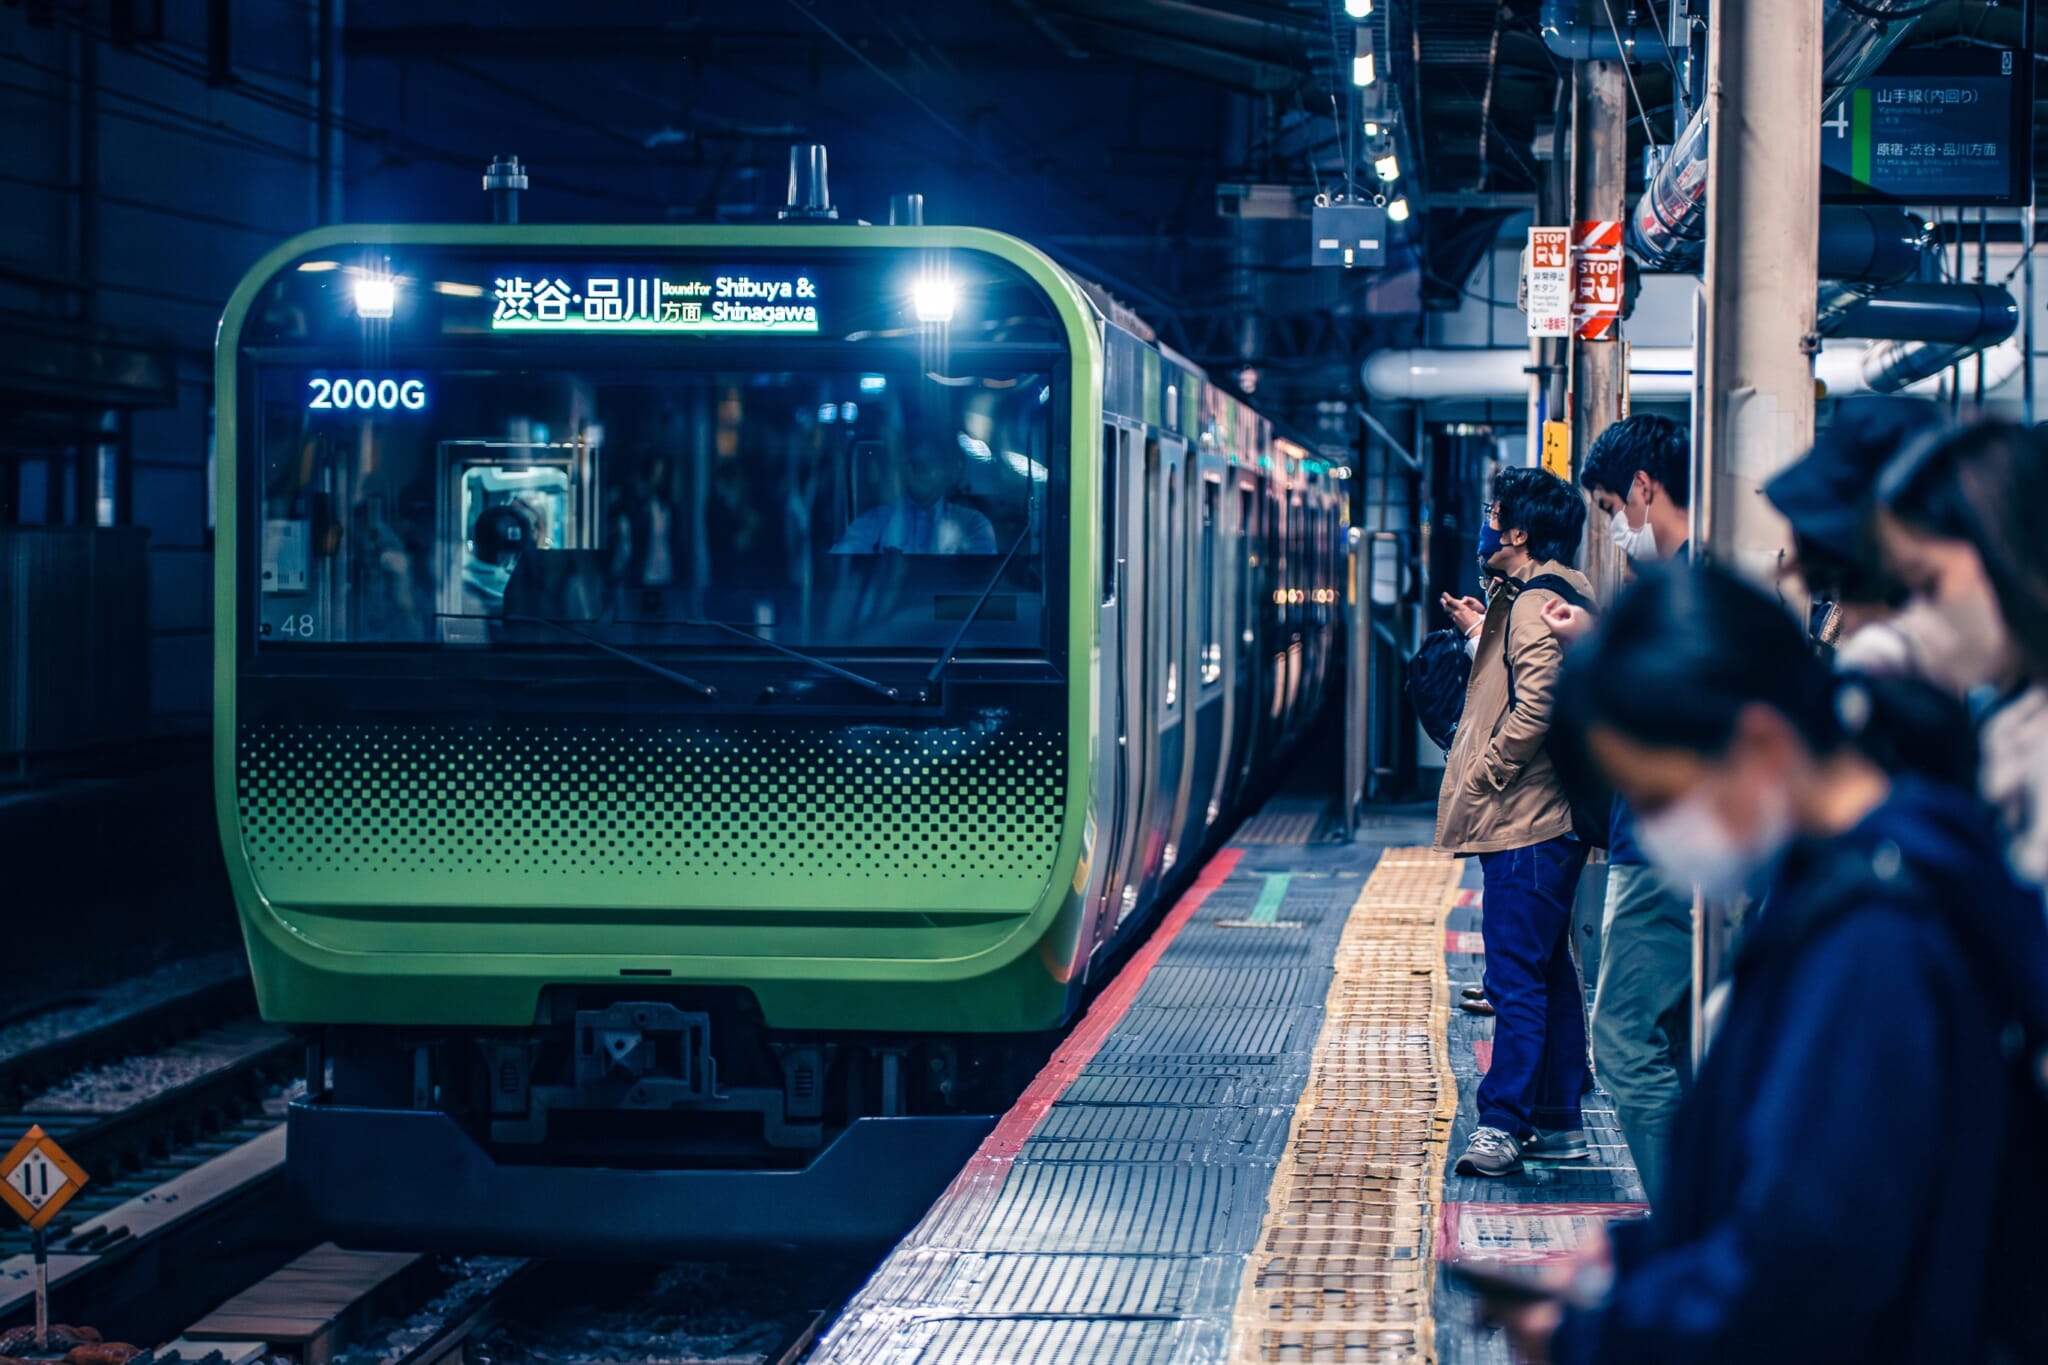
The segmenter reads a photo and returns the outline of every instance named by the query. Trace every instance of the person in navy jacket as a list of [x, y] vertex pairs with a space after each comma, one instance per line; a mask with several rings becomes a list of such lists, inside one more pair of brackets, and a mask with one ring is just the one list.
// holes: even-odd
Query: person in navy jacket
[[1831, 676], [1780, 605], [1722, 570], [1659, 570], [1627, 592], [1567, 664], [1561, 704], [1602, 768], [1636, 808], [1642, 848], [1664, 870], [1720, 898], [1760, 890], [1705, 1063], [1674, 1124], [1666, 1184], [1652, 1220], [1617, 1226], [1611, 1242], [1590, 1248], [1558, 1297], [1496, 1310], [1525, 1359], [1560, 1362], [1912, 1362], [2039, 1358], [2024, 1245], [2043, 1208], [2036, 1165], [2043, 1100], [2035, 1079], [2048, 1033], [2048, 932], [2038, 895], [2011, 880], [1990, 814], [1967, 790], [1879, 766], [1853, 741], [1863, 727], [1885, 724], [1884, 682]]

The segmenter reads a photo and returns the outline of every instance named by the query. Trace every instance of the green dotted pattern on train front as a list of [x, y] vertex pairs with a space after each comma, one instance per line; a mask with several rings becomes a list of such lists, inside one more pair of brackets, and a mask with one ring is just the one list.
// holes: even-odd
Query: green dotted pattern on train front
[[676, 907], [784, 903], [820, 906], [820, 894], [885, 905], [892, 890], [974, 886], [972, 902], [995, 908], [1035, 904], [1051, 872], [1061, 832], [1066, 750], [1061, 734], [1003, 724], [919, 730], [874, 726], [724, 728], [557, 724], [438, 725], [405, 722], [244, 724], [238, 734], [237, 803], [243, 843], [259, 884], [274, 901], [312, 903], [448, 903], [452, 882], [543, 883], [553, 904], [618, 903], [621, 883], [655, 883]]

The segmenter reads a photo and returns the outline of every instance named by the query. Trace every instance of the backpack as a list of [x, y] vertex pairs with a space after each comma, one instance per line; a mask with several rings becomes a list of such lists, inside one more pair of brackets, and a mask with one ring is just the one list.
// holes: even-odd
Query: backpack
[[1448, 626], [1431, 632], [1407, 662], [1405, 691], [1423, 729], [1446, 753], [1452, 748], [1470, 680], [1471, 660], [1465, 649], [1464, 636]]
[[[1446, 754], [1452, 749], [1470, 681], [1471, 659], [1465, 648], [1466, 638], [1452, 627], [1431, 632], [1407, 662], [1405, 691], [1425, 732]], [[1517, 594], [1529, 587], [1543, 587], [1588, 610], [1594, 610], [1593, 603], [1560, 575], [1545, 573], [1509, 590]], [[1513, 672], [1509, 669], [1509, 706], [1514, 704]]]

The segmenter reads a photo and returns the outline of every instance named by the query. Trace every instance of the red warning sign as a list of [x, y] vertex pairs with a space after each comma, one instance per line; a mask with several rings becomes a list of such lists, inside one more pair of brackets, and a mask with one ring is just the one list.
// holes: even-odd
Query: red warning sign
[[1573, 283], [1572, 317], [1578, 338], [1588, 340], [1607, 338], [1620, 315], [1623, 289], [1622, 228], [1618, 221], [1597, 220], [1576, 222], [1572, 233]]

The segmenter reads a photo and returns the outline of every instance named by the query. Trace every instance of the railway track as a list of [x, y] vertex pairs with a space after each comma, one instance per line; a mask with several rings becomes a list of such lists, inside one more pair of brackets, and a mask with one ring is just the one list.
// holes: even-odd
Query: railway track
[[149, 974], [91, 991], [31, 1002], [0, 1017], [0, 1113], [16, 1109], [29, 1097], [95, 1065], [147, 1053], [217, 1025], [255, 1014], [253, 991], [241, 953], [216, 953], [171, 964]]
[[[136, 981], [34, 1003], [0, 1019], [0, 1140], [35, 1123], [56, 1138], [93, 1178], [50, 1229], [51, 1277], [55, 1320], [91, 1324], [115, 1338], [152, 1346], [134, 1365], [445, 1365], [796, 1365], [858, 1280], [842, 1266], [600, 1266], [356, 1252], [313, 1243], [282, 1196], [283, 1118], [299, 1048], [287, 1032], [255, 1020], [248, 979], [237, 957], [175, 964]], [[27, 1322], [31, 1309], [29, 1238], [12, 1224], [0, 1228], [0, 1331]]]
[[445, 1258], [345, 1251], [326, 1244], [306, 1253], [220, 1305], [135, 1365], [230, 1365], [257, 1357], [326, 1365], [601, 1365], [794, 1365], [806, 1354], [845, 1295], [836, 1293], [829, 1308], [794, 1308], [790, 1296], [818, 1288], [806, 1282], [788, 1292], [749, 1276], [750, 1268], [692, 1264], [663, 1267], [566, 1265], [497, 1258]]
[[[157, 1305], [136, 1320], [154, 1325], [190, 1308], [173, 1284], [189, 1284], [192, 1296], [217, 1295], [302, 1248], [275, 1207], [283, 1156], [282, 1116], [298, 1049], [286, 1031], [257, 1021], [247, 973], [238, 954], [219, 954], [169, 965], [138, 979], [17, 1009], [0, 1027], [0, 1146], [37, 1124], [85, 1168], [92, 1180], [50, 1227], [52, 1294], [59, 1309], [82, 1317], [86, 1307], [135, 1319], [135, 1305]], [[0, 1328], [23, 1321], [30, 1311], [30, 1240], [25, 1230], [8, 1218], [0, 1228]]]

